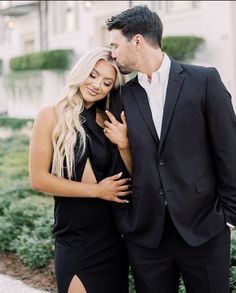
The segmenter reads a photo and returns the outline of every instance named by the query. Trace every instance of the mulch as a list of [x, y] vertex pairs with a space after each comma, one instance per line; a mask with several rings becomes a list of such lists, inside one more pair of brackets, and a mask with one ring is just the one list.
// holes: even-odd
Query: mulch
[[13, 277], [22, 281], [26, 284], [37, 289], [45, 290], [51, 293], [55, 293], [57, 292], [54, 272], [53, 261], [49, 263], [48, 266], [41, 269], [33, 270], [26, 267], [22, 263], [16, 255], [12, 254], [0, 254], [0, 273], [8, 275]]

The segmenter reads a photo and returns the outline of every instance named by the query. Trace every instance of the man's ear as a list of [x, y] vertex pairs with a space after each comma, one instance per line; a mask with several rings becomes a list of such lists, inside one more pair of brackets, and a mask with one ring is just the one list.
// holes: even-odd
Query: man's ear
[[142, 47], [144, 42], [144, 39], [142, 35], [140, 34], [136, 34], [132, 39], [132, 43], [134, 46], [134, 47], [138, 49]]

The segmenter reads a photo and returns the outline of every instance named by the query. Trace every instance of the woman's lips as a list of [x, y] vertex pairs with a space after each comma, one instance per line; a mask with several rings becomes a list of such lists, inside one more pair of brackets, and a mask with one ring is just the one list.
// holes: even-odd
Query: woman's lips
[[90, 95], [94, 96], [98, 95], [98, 92], [97, 92], [93, 90], [88, 87], [87, 88], [87, 89]]

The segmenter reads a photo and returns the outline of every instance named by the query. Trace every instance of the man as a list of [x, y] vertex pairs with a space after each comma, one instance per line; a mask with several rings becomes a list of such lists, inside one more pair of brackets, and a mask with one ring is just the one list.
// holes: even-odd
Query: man
[[230, 95], [223, 84], [216, 69], [176, 63], [161, 51], [161, 44], [163, 28], [159, 16], [144, 6], [136, 6], [112, 17], [106, 22], [111, 35], [112, 54], [122, 72], [138, 71], [138, 76], [126, 84], [119, 95], [112, 97], [112, 111], [116, 112], [117, 118], [124, 109], [128, 128], [129, 141], [132, 154], [132, 171], [133, 193], [130, 203], [116, 210], [116, 219], [119, 227], [126, 240], [137, 293], [170, 293], [178, 292], [179, 278], [182, 274], [187, 292], [216, 293], [224, 293], [229, 292], [230, 242], [230, 227], [236, 226], [236, 118], [232, 107]]

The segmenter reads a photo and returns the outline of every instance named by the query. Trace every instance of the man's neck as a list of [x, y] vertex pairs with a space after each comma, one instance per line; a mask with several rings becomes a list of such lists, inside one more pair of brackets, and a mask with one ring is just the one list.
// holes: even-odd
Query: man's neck
[[142, 57], [142, 62], [139, 67], [138, 71], [147, 75], [148, 79], [148, 80], [151, 84], [152, 77], [152, 73], [159, 69], [163, 61], [164, 57], [164, 55], [161, 49], [157, 49], [149, 47], [144, 53]]

